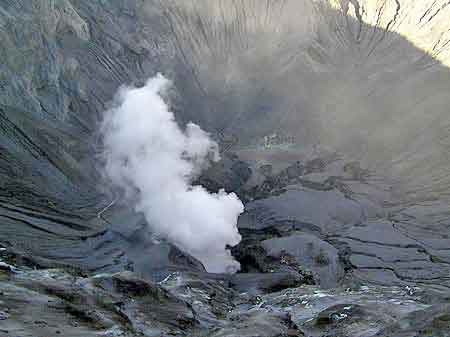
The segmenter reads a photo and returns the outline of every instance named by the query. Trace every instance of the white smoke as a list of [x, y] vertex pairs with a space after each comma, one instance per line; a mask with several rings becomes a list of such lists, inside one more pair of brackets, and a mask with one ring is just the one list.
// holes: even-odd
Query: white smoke
[[223, 190], [213, 195], [200, 186], [192, 186], [192, 182], [209, 161], [219, 159], [218, 146], [198, 125], [191, 123], [187, 124], [185, 131], [181, 130], [175, 121], [174, 116], [161, 96], [170, 84], [161, 74], [149, 80], [143, 88], [122, 88], [117, 95], [117, 105], [106, 112], [102, 130], [105, 144], [106, 164], [106, 172], [113, 183], [124, 190], [128, 198], [135, 200], [136, 210], [144, 214], [153, 232], [167, 239], [200, 260], [209, 272], [233, 272], [239, 270], [239, 264], [225, 247], [237, 245], [241, 239], [236, 226], [238, 216], [244, 211], [244, 205], [233, 192], [228, 194]]

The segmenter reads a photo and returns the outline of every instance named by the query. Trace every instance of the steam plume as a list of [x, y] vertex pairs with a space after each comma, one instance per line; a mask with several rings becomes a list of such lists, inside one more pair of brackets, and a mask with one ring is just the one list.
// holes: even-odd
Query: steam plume
[[233, 259], [226, 245], [235, 246], [241, 239], [236, 226], [237, 218], [244, 208], [242, 203], [234, 193], [227, 194], [224, 190], [212, 195], [201, 186], [192, 186], [192, 182], [209, 161], [219, 159], [218, 146], [198, 125], [189, 122], [183, 132], [174, 120], [174, 116], [161, 96], [169, 85], [169, 81], [161, 75], [149, 79], [143, 88], [122, 88], [117, 95], [117, 105], [106, 112], [102, 130], [104, 136], [106, 160], [106, 172], [116, 186], [124, 190], [127, 197], [135, 201], [135, 208], [144, 214], [153, 232], [167, 239], [200, 260], [209, 272], [232, 272], [239, 269], [239, 263]]

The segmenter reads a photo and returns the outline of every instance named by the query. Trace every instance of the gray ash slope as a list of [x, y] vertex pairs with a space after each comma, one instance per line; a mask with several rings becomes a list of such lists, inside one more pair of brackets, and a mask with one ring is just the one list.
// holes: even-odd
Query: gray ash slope
[[[292, 0], [90, 1], [7, 1], [0, 2], [0, 238], [3, 260], [18, 269], [2, 265], [1, 284], [5, 309], [0, 316], [0, 330], [7, 335], [51, 334], [58, 329], [66, 336], [88, 336], [98, 333], [139, 335], [284, 336], [409, 336], [448, 335], [448, 302], [450, 250], [448, 203], [450, 178], [448, 153], [450, 116], [448, 111], [450, 80], [450, 7], [446, 1], [369, 0], [335, 1]], [[155, 241], [142, 218], [118, 202], [98, 216], [116, 198], [104, 182], [99, 164], [101, 143], [96, 129], [115, 92], [122, 84], [139, 84], [160, 71], [175, 82], [170, 101], [180, 123], [192, 120], [211, 132], [227, 151], [222, 162], [211, 168], [199, 180], [210, 188], [235, 189], [246, 202], [246, 211], [238, 223], [244, 241], [232, 250], [246, 272], [230, 277], [205, 274], [201, 264], [168, 243]], [[38, 319], [43, 308], [50, 317]], [[93, 273], [109, 273], [95, 279]], [[83, 317], [86, 306], [92, 310]]]

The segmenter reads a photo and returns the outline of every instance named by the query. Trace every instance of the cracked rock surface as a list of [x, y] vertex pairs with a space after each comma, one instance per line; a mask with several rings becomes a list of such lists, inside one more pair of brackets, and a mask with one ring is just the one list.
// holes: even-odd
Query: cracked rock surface
[[[450, 336], [450, 155], [450, 3], [446, 0], [145, 0], [106, 1], [102, 0], [1, 0], [0, 5], [0, 337], [93, 336], [274, 336], [348, 337], [397, 336]], [[221, 188], [236, 192], [247, 207], [237, 223], [243, 240], [231, 252], [241, 264], [241, 272], [234, 275], [208, 274], [199, 261], [150, 232], [144, 218], [117, 197], [103, 178], [101, 158], [102, 142], [98, 133], [99, 123], [120, 85], [139, 85], [160, 71], [174, 82], [168, 99], [179, 123], [196, 122], [220, 143], [222, 160], [208, 168], [197, 181], [213, 192]]]

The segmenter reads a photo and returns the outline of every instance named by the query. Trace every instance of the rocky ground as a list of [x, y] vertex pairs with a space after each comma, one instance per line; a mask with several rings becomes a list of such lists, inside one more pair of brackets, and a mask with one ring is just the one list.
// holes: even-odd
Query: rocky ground
[[3, 336], [161, 336], [316, 336], [449, 336], [450, 326], [450, 305], [444, 292], [424, 286], [377, 286], [362, 282], [346, 287], [337, 287], [327, 290], [315, 285], [305, 284], [297, 278], [278, 272], [268, 274], [244, 274], [232, 276], [175, 272], [159, 283], [141, 279], [131, 272], [123, 272], [112, 274], [99, 274], [91, 277], [59, 269], [40, 269], [15, 266], [6, 262], [18, 257], [3, 248], [2, 253], [0, 290], [1, 294], [0, 329]]
[[[450, 87], [450, 6], [447, 0], [298, 0], [267, 1], [239, 0], [107, 1], [101, 0], [1, 0], [0, 5], [0, 337], [99, 336], [254, 336], [375, 337], [450, 336], [450, 228], [449, 203], [450, 177], [448, 91]], [[236, 192], [247, 207], [237, 223], [243, 240], [231, 252], [241, 264], [241, 272], [234, 275], [208, 274], [200, 262], [150, 232], [144, 218], [119, 198], [102, 175], [102, 143], [98, 135], [98, 124], [120, 85], [139, 85], [160, 71], [174, 82], [167, 99], [179, 122], [195, 121], [221, 144], [222, 160], [205, 171], [197, 181], [213, 192], [221, 188]], [[268, 144], [264, 141], [280, 136], [290, 144]]]
[[[179, 252], [177, 261], [184, 260], [184, 269], [177, 268], [162, 275], [150, 277], [141, 271], [95, 272], [62, 266], [48, 269], [35, 257], [6, 246], [0, 249], [0, 291], [1, 295], [0, 330], [4, 336], [177, 336], [318, 336], [359, 336], [450, 336], [449, 252], [444, 228], [441, 232], [420, 222], [420, 206], [401, 209], [380, 205], [380, 201], [389, 202], [390, 188], [381, 188], [377, 178], [354, 162], [348, 164], [335, 155], [327, 158], [317, 158], [305, 163], [296, 162], [278, 173], [262, 177], [262, 185], [252, 186], [250, 176], [245, 175], [233, 180], [243, 197], [247, 197], [246, 213], [240, 218], [239, 227], [244, 239], [232, 252], [242, 265], [241, 273], [233, 275], [207, 274], [198, 263]], [[225, 180], [217, 167], [201, 178], [213, 185], [214, 179]], [[241, 161], [238, 172], [253, 172], [249, 166], [243, 171]], [[230, 181], [239, 175], [228, 170]]]

